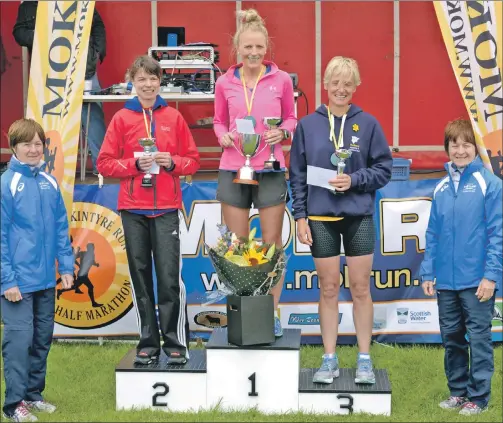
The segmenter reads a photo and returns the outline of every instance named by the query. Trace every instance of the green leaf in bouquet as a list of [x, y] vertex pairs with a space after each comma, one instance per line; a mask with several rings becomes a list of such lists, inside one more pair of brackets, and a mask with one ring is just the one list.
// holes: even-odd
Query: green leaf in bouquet
[[275, 252], [276, 247], [277, 246], [273, 243], [267, 252], [265, 256], [267, 259], [271, 260]]
[[256, 232], [256, 228], [254, 228], [250, 231], [248, 240], [251, 241], [254, 239]]
[[249, 262], [242, 256], [235, 255], [228, 257], [227, 260], [237, 265], [242, 267], [249, 266]]

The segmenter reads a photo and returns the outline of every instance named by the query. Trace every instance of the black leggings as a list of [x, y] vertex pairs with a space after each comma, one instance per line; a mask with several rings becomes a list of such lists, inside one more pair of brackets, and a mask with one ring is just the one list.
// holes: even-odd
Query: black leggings
[[309, 226], [311, 231], [313, 242], [311, 249], [312, 256], [316, 258], [324, 258], [338, 256], [341, 254], [341, 234], [344, 245], [344, 251], [346, 256], [360, 256], [373, 254], [375, 246], [376, 237], [373, 216], [358, 216], [356, 217], [345, 217], [341, 220], [335, 221], [323, 221], [309, 220]]

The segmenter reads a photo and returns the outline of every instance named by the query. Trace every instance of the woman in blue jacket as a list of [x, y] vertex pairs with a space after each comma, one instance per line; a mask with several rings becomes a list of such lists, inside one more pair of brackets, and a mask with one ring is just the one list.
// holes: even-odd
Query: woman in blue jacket
[[455, 120], [447, 125], [445, 132], [445, 149], [451, 161], [445, 166], [448, 175], [436, 186], [433, 196], [428, 228], [426, 234], [426, 249], [420, 272], [424, 294], [433, 297], [436, 287], [437, 293], [441, 336], [445, 349], [444, 366], [451, 397], [439, 404], [443, 409], [460, 409], [460, 414], [469, 415], [478, 414], [485, 410], [489, 401], [491, 389], [491, 378], [494, 371], [494, 362], [491, 329], [496, 290], [501, 289], [502, 273], [502, 180], [483, 167], [481, 159], [476, 154], [476, 145], [471, 123], [466, 120]]
[[[321, 367], [314, 375], [313, 381], [317, 383], [331, 383], [339, 374], [339, 368], [336, 347], [338, 327], [338, 298], [340, 286], [341, 235], [348, 266], [355, 325], [359, 350], [355, 383], [375, 384], [375, 377], [370, 356], [370, 346], [373, 322], [373, 306], [370, 291], [370, 274], [372, 267], [375, 242], [375, 231], [373, 217], [375, 206], [375, 192], [391, 179], [392, 159], [389, 147], [380, 124], [376, 119], [351, 102], [360, 80], [357, 63], [352, 59], [338, 56], [332, 59], [325, 70], [324, 83], [328, 96], [329, 104], [320, 106], [316, 111], [300, 120], [293, 139], [290, 164], [290, 179], [293, 201], [293, 214], [297, 224], [297, 235], [300, 242], [310, 246], [320, 284], [319, 317], [325, 353]], [[334, 176], [339, 170], [343, 173]]]
[[45, 141], [44, 131], [38, 123], [30, 119], [20, 119], [12, 124], [8, 133], [9, 141], [13, 154], [8, 169], [1, 177], [1, 312], [4, 325], [2, 349], [6, 393], [3, 408], [4, 416], [13, 421], [37, 421], [31, 411], [52, 412], [57, 408], [44, 400], [41, 394], [45, 387], [46, 363], [51, 344], [54, 325], [56, 273], [55, 263], [57, 259], [63, 287], [68, 288], [73, 284], [73, 268], [74, 260], [68, 232], [68, 219], [62, 196], [55, 179], [44, 171], [45, 164], [42, 160]]

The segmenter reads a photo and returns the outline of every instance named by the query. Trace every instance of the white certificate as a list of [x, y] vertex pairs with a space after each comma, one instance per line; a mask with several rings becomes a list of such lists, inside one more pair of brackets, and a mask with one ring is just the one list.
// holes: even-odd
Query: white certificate
[[[152, 164], [150, 170], [149, 168], [149, 173], [152, 174], [159, 174], [160, 170], [160, 168], [158, 164], [154, 161]], [[145, 153], [141, 152], [134, 152], [134, 157], [136, 158], [143, 157]], [[153, 152], [151, 154], [153, 158], [155, 156], [157, 152]]]
[[307, 184], [324, 188], [334, 191], [334, 187], [329, 184], [328, 181], [333, 179], [337, 177], [337, 171], [308, 165], [307, 168]]
[[253, 123], [251, 120], [245, 119], [235, 119], [236, 129], [238, 133], [247, 134], [254, 134], [255, 132], [254, 128]]

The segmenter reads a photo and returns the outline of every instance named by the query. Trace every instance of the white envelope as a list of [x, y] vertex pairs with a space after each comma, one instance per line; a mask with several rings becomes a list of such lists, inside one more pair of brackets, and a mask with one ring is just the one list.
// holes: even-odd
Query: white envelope
[[335, 178], [337, 175], [337, 171], [308, 165], [307, 168], [307, 184], [324, 188], [334, 191], [334, 187], [329, 184], [328, 181]]
[[[159, 165], [155, 162], [153, 162], [149, 171], [150, 174], [159, 174], [160, 170], [160, 169]], [[144, 156], [144, 153], [142, 152], [134, 152], [134, 157], [137, 158]], [[152, 152], [151, 155], [154, 156], [155, 156], [157, 152]]]

